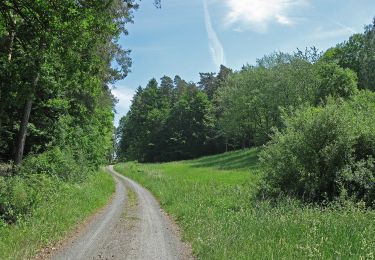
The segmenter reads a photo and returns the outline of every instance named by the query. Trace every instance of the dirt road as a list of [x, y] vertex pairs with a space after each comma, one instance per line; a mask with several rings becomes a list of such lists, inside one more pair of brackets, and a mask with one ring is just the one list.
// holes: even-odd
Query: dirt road
[[110, 204], [103, 210], [95, 216], [93, 220], [76, 237], [65, 243], [64, 247], [56, 252], [52, 259], [158, 259], [162, 260], [175, 259], [193, 259], [188, 246], [181, 242], [176, 227], [161, 209], [158, 203], [152, 195], [138, 184], [114, 171], [113, 167], [109, 166], [107, 169], [112, 175], [116, 182], [116, 193], [114, 198]]

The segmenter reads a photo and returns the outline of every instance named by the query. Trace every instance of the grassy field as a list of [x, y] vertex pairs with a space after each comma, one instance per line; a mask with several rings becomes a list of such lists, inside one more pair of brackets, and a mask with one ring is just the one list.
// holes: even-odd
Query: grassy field
[[102, 170], [96, 174], [90, 177], [90, 179], [82, 184], [69, 184], [62, 182], [56, 182], [56, 192], [46, 197], [44, 202], [33, 212], [32, 216], [24, 220], [20, 220], [16, 225], [0, 225], [0, 259], [25, 259], [34, 256], [40, 248], [51, 245], [55, 242], [65, 237], [80, 222], [98, 209], [104, 206], [108, 201], [115, 189], [113, 178]]
[[163, 208], [176, 219], [182, 230], [183, 239], [192, 244], [194, 254], [201, 259], [345, 259], [375, 259], [375, 212], [363, 210], [353, 207], [342, 208], [334, 207], [324, 208], [302, 205], [296, 201], [286, 200], [275, 205], [255, 198], [258, 184], [262, 176], [257, 157], [259, 150], [247, 150], [227, 153], [195, 160], [160, 164], [147, 164], [129, 163], [116, 165], [115, 169], [125, 175], [137, 181], [153, 192], [160, 202]]

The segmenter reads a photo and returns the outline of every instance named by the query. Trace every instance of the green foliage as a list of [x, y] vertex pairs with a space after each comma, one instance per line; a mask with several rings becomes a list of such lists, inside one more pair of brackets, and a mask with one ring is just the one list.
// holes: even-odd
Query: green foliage
[[[292, 115], [299, 107], [325, 105], [328, 99], [348, 99], [358, 93], [358, 87], [372, 89], [373, 65], [374, 25], [370, 25], [365, 28], [365, 33], [353, 35], [347, 42], [329, 50], [322, 55], [315, 47], [291, 54], [283, 53], [273, 53], [258, 60], [255, 66], [246, 65], [239, 71], [233, 71], [221, 65], [219, 73], [200, 73], [200, 80], [197, 85], [185, 81], [177, 75], [173, 80], [165, 75], [159, 88], [156, 82], [138, 91], [134, 98], [131, 110], [123, 119], [117, 132], [117, 136], [120, 141], [117, 152], [119, 158], [151, 162], [184, 159], [236, 149], [263, 145], [269, 141], [274, 129], [282, 130], [285, 126], [282, 116]], [[200, 100], [207, 105], [192, 106], [190, 95], [204, 91], [208, 98], [208, 102]], [[196, 100], [200, 99], [198, 94]]]
[[63, 150], [58, 147], [54, 147], [39, 155], [30, 155], [25, 159], [23, 163], [16, 171], [17, 175], [2, 177], [0, 179], [0, 218], [8, 222], [14, 223], [20, 219], [27, 217], [44, 199], [45, 194], [52, 193], [59, 188], [53, 185], [64, 185], [63, 182], [67, 182], [74, 183], [87, 181], [88, 176], [91, 174], [95, 167], [90, 167], [88, 161], [84, 161], [86, 157], [80, 157], [76, 158], [72, 150], [65, 147]]
[[[0, 192], [0, 220], [16, 225], [27, 218], [32, 218], [35, 210], [55, 192], [59, 194], [60, 190], [57, 186], [66, 187], [75, 184], [83, 185], [89, 181], [93, 172], [111, 159], [113, 151], [113, 126], [115, 98], [112, 94], [109, 86], [127, 75], [131, 63], [128, 50], [122, 49], [118, 42], [120, 35], [127, 32], [125, 26], [128, 22], [132, 22], [133, 12], [138, 6], [133, 0], [108, 0], [78, 1], [72, 0], [38, 1], [31, 0], [17, 1], [5, 0], [0, 3], [0, 162], [14, 163], [18, 166], [11, 171], [1, 169]], [[27, 158], [18, 165], [23, 157]], [[65, 191], [59, 195], [66, 195]]]
[[23, 178], [18, 176], [10, 177], [0, 177], [0, 219], [1, 219], [9, 223], [13, 223], [28, 216], [44, 199], [45, 194], [53, 193], [56, 188], [52, 185], [58, 184], [58, 182], [53, 182], [51, 178], [49, 178], [44, 175], [33, 175]]
[[120, 159], [135, 160], [150, 162], [192, 158], [204, 154], [209, 145], [213, 127], [213, 112], [212, 105], [205, 93], [197, 88], [194, 84], [183, 81], [180, 77], [176, 76], [174, 82], [168, 77], [164, 76], [160, 87], [155, 79], [152, 79], [144, 89], [140, 88], [134, 97], [130, 110], [127, 115], [120, 120], [120, 124], [117, 133], [120, 139], [117, 154]]
[[325, 102], [328, 97], [341, 98], [348, 98], [356, 94], [358, 90], [357, 85], [357, 75], [352, 70], [348, 69], [344, 69], [334, 63], [327, 63], [323, 62], [318, 64], [318, 74], [321, 80], [317, 90], [316, 99], [316, 103]]
[[88, 177], [89, 169], [87, 165], [88, 162], [75, 160], [72, 152], [68, 149], [61, 150], [60, 148], [56, 147], [36, 156], [30, 156], [25, 159], [19, 171], [23, 176], [42, 174], [58, 178], [64, 181], [78, 182], [83, 180]]
[[117, 171], [137, 181], [149, 189], [156, 196], [167, 213], [175, 219], [181, 228], [183, 239], [191, 243], [194, 254], [200, 259], [301, 259], [370, 258], [374, 255], [375, 240], [375, 212], [351, 205], [341, 207], [337, 205], [323, 208], [310, 205], [304, 205], [299, 201], [291, 199], [281, 199], [276, 204], [266, 200], [258, 200], [256, 196], [262, 175], [262, 170], [256, 159], [260, 150], [249, 149], [242, 151], [238, 151], [200, 158], [196, 160], [158, 164], [140, 164], [132, 163], [120, 164], [115, 167]]
[[226, 82], [223, 88], [219, 90], [217, 97], [218, 107], [221, 113], [219, 120], [220, 129], [225, 136], [230, 137], [235, 137], [243, 142], [258, 145], [266, 143], [269, 139], [269, 135], [273, 127], [282, 127], [281, 115], [283, 110], [288, 112], [293, 110], [306, 103], [313, 103], [320, 80], [316, 66], [298, 55], [292, 55], [280, 53], [275, 53], [258, 61], [258, 66], [249, 66], [245, 67], [240, 71], [233, 74]]
[[232, 70], [228, 68], [221, 64], [219, 72], [218, 71], [217, 75], [214, 73], [199, 73], [200, 77], [200, 81], [198, 83], [199, 88], [203, 90], [207, 95], [210, 101], [214, 98], [214, 97], [219, 88], [221, 88], [227, 78], [231, 75], [232, 71]]
[[[126, 76], [130, 67], [129, 51], [122, 49], [117, 41], [121, 33], [126, 33], [125, 24], [132, 21], [132, 12], [138, 5], [132, 0], [87, 1], [83, 3], [71, 0], [60, 0], [53, 2], [27, 0], [18, 3], [6, 0], [1, 2], [0, 27], [0, 67], [1, 95], [0, 114], [0, 161], [10, 161], [20, 149], [21, 132], [22, 126], [27, 127], [28, 133], [25, 143], [25, 154], [34, 153], [39, 154], [55, 146], [64, 147], [66, 142], [77, 153], [76, 147], [82, 147], [82, 154], [85, 160], [96, 166], [104, 161], [112, 150], [113, 114], [114, 98], [107, 86]], [[27, 102], [33, 103], [29, 122], [20, 121], [27, 114], [23, 108]], [[57, 140], [55, 134], [62, 131], [69, 133], [66, 140]], [[69, 123], [62, 123], [68, 117]]]
[[[78, 184], [63, 182], [61, 180], [44, 175], [32, 175], [25, 178], [21, 178], [17, 176], [5, 179], [0, 179], [0, 209], [5, 201], [12, 205], [12, 210], [7, 206], [8, 213], [12, 213], [6, 221], [17, 219], [17, 223], [9, 224], [0, 217], [0, 259], [30, 259], [34, 258], [41, 248], [49, 247], [64, 239], [85, 219], [96, 211], [104, 206], [109, 200], [115, 189], [115, 184], [111, 176], [103, 170], [98, 172], [91, 174], [86, 181]], [[5, 180], [8, 190], [3, 193], [4, 182]], [[31, 205], [22, 208], [21, 205]]]
[[345, 68], [349, 68], [356, 72], [358, 76], [359, 84], [359, 88], [363, 89], [367, 89], [375, 91], [375, 58], [373, 54], [375, 51], [375, 18], [372, 24], [366, 26], [363, 34], [355, 34], [349, 38], [349, 40], [337, 45], [337, 46], [328, 50], [323, 56], [323, 60], [328, 61], [333, 61], [337, 63], [341, 66]]
[[336, 101], [329, 99], [325, 107], [308, 107], [299, 110], [291, 116], [285, 119], [286, 128], [281, 131], [277, 131], [261, 156], [267, 171], [265, 193], [278, 196], [282, 194], [292, 196], [309, 201], [315, 201], [332, 200], [340, 198], [350, 198], [356, 201], [365, 201], [370, 207], [375, 200], [375, 166], [374, 162], [375, 154], [375, 94], [368, 92], [363, 92], [347, 101]]
[[289, 114], [300, 107], [306, 104], [314, 105], [323, 102], [330, 96], [337, 98], [347, 98], [357, 93], [357, 79], [355, 73], [349, 69], [343, 69], [336, 64], [322, 61], [316, 62], [319, 56], [314, 48], [303, 53], [299, 52], [293, 54], [275, 53], [258, 60], [258, 65], [244, 67], [227, 79], [224, 85], [218, 92], [216, 98], [219, 114], [219, 128], [222, 134], [228, 138], [232, 138], [236, 142], [252, 145], [262, 145], [268, 141], [273, 128], [282, 129], [284, 125], [281, 118], [284, 113]]
[[193, 158], [204, 154], [209, 141], [211, 128], [213, 130], [213, 117], [211, 104], [208, 99], [206, 94], [199, 91], [194, 88], [184, 91], [177, 102], [172, 107], [170, 116], [166, 123], [167, 138], [166, 147], [166, 155], [163, 161]]

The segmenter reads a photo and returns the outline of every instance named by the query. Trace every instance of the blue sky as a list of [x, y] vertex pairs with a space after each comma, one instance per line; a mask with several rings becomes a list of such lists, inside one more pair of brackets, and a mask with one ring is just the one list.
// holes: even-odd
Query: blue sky
[[128, 25], [129, 35], [122, 37], [119, 42], [124, 48], [132, 50], [131, 56], [133, 60], [132, 71], [127, 78], [116, 83], [113, 92], [119, 100], [115, 123], [128, 111], [135, 89], [139, 86], [145, 86], [150, 79], [154, 77], [159, 80], [163, 75], [173, 76], [178, 75], [188, 81], [199, 82], [199, 72], [217, 72], [219, 65], [223, 64], [235, 70], [240, 69], [245, 63], [254, 64], [256, 59], [275, 51], [293, 52], [298, 48], [303, 49], [307, 47], [314, 46], [323, 51], [345, 40], [354, 33], [363, 31], [364, 25], [369, 24], [375, 14], [375, 0], [186, 0], [162, 0], [162, 9], [156, 9], [153, 5], [151, 0], [143, 0], [135, 14], [134, 23]]

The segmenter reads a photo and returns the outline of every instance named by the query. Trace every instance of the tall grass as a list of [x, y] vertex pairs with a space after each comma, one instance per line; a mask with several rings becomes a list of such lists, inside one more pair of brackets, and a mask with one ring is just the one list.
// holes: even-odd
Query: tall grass
[[262, 172], [257, 163], [258, 150], [247, 150], [234, 152], [188, 161], [159, 164], [145, 164], [129, 163], [116, 165], [116, 170], [129, 177], [139, 182], [154, 193], [168, 213], [176, 219], [182, 230], [183, 238], [191, 243], [195, 254], [201, 259], [330, 259], [334, 258], [343, 259], [370, 259], [375, 257], [375, 212], [351, 206], [344, 208], [331, 206], [327, 208], [309, 205], [305, 205], [293, 200], [283, 200], [276, 204], [266, 201], [261, 201], [256, 198], [257, 185], [262, 177]]
[[63, 238], [76, 226], [84, 219], [98, 209], [104, 206], [108, 201], [115, 189], [114, 180], [103, 170], [92, 176], [86, 181], [80, 184], [75, 184], [54, 180], [55, 192], [46, 194], [45, 200], [35, 209], [29, 217], [19, 220], [16, 224], [8, 225], [0, 222], [0, 259], [24, 259], [29, 258], [35, 255], [41, 247], [50, 245]]

